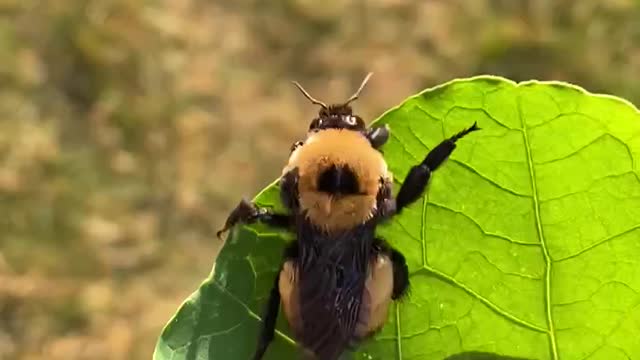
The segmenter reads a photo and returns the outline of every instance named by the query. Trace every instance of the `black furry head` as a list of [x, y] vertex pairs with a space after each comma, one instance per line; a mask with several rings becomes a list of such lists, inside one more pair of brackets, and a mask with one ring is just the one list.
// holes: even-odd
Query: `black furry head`
[[297, 82], [293, 82], [306, 98], [310, 100], [314, 104], [321, 106], [318, 117], [314, 118], [310, 124], [309, 131], [316, 131], [326, 129], [344, 129], [358, 131], [366, 131], [366, 125], [361, 118], [353, 113], [350, 103], [356, 100], [373, 73], [369, 73], [362, 82], [358, 89], [348, 100], [341, 104], [325, 105], [327, 104], [314, 98]]
[[359, 116], [352, 114], [352, 108], [348, 105], [340, 104], [338, 105], [332, 105], [326, 108], [321, 109], [318, 117], [313, 120], [310, 125], [309, 131], [314, 131], [326, 129], [344, 129], [358, 131], [363, 131], [367, 128], [364, 122]]

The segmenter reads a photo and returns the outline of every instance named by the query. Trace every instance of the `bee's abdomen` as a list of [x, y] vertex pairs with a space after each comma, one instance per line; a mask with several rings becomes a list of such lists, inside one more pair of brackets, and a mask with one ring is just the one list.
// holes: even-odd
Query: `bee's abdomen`
[[391, 260], [385, 255], [379, 255], [371, 263], [369, 270], [369, 275], [365, 284], [365, 290], [363, 296], [363, 304], [362, 313], [359, 319], [355, 334], [355, 340], [360, 341], [371, 336], [383, 327], [386, 322], [390, 305], [392, 301], [393, 285], [393, 266]]
[[[279, 285], [284, 312], [298, 342], [305, 348], [315, 353], [320, 360], [330, 360], [337, 359], [342, 352], [349, 346], [370, 336], [382, 328], [386, 321], [393, 287], [393, 277], [391, 263], [387, 256], [379, 256], [369, 263], [368, 275], [360, 288], [355, 284], [351, 284], [347, 292], [324, 293], [322, 284], [314, 283], [307, 283], [302, 293], [298, 282], [299, 276], [293, 261], [286, 262], [280, 274]], [[356, 317], [349, 333], [345, 333], [345, 328], [341, 326], [346, 320], [350, 313], [348, 309], [341, 307], [345, 304], [350, 305], [357, 305]], [[344, 302], [334, 296], [336, 293], [351, 299]], [[311, 289], [318, 290], [314, 293]]]

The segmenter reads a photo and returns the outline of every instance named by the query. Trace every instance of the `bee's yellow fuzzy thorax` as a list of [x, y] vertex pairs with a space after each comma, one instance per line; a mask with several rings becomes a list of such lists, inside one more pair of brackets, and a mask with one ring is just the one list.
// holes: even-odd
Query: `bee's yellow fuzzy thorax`
[[[370, 219], [376, 209], [376, 200], [381, 178], [386, 179], [390, 177], [386, 163], [381, 153], [372, 147], [367, 139], [359, 132], [347, 130], [328, 129], [319, 131], [310, 135], [303, 145], [298, 148], [292, 153], [287, 166], [284, 170], [285, 173], [294, 168], [298, 168], [300, 178], [298, 186], [300, 205], [302, 210], [307, 212], [308, 218], [315, 224], [329, 231], [349, 229]], [[349, 195], [335, 195], [317, 191], [318, 187], [317, 181], [322, 172], [334, 165], [349, 167], [356, 176], [361, 194]]]

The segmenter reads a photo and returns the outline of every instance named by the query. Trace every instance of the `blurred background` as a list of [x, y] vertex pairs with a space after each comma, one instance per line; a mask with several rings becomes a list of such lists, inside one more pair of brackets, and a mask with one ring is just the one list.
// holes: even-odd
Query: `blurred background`
[[207, 276], [221, 243], [214, 234], [241, 196], [251, 197], [278, 176], [291, 144], [301, 137], [318, 108], [308, 103], [289, 82], [298, 79], [314, 96], [329, 102], [346, 100], [368, 71], [376, 72], [355, 109], [369, 121], [415, 92], [458, 77], [489, 73], [516, 79], [567, 80], [593, 91], [618, 95], [640, 105], [640, 2], [635, 0], [467, 0], [373, 0], [369, 1], [255, 0], [206, 1], [202, 0], [0, 0], [0, 359], [150, 359], [159, 332], [185, 297]]

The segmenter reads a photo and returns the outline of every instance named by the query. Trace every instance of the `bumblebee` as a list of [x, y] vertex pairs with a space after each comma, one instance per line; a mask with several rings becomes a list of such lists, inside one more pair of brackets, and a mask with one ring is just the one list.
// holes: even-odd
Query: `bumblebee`
[[327, 105], [315, 99], [298, 83], [293, 82], [306, 98], [321, 107], [317, 117], [312, 120], [306, 138], [292, 145], [290, 156], [279, 181], [280, 197], [289, 213], [276, 213], [270, 208], [263, 208], [243, 199], [230, 214], [218, 236], [235, 225], [259, 222], [291, 231], [296, 239], [285, 248], [283, 266], [276, 277], [266, 305], [254, 360], [261, 360], [274, 336], [276, 321], [281, 304], [296, 340], [310, 358], [322, 360], [336, 360], [343, 352], [376, 333], [385, 323], [391, 301], [400, 300], [409, 292], [409, 273], [404, 256], [376, 234], [376, 227], [396, 215], [421, 197], [433, 172], [447, 159], [456, 147], [456, 141], [468, 134], [479, 129], [476, 124], [443, 141], [428, 153], [422, 162], [412, 167], [394, 198], [392, 190], [393, 179], [380, 149], [389, 138], [389, 127], [367, 128], [361, 117], [354, 114], [350, 105], [358, 97], [372, 74], [369, 73], [355, 93], [342, 104]]

